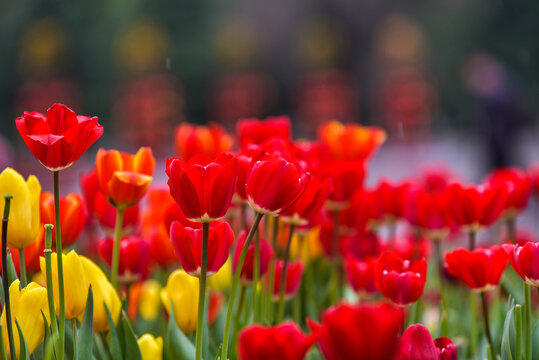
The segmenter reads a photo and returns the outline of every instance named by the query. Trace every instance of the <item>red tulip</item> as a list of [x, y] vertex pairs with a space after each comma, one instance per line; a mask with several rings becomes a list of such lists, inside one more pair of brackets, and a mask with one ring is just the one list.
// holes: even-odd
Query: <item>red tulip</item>
[[108, 150], [100, 149], [97, 154], [96, 159], [96, 168], [100, 189], [106, 199], [113, 205], [120, 208], [125, 209], [138, 203], [148, 190], [154, 170], [155, 164], [155, 160], [149, 147], [141, 147], [135, 155], [120, 152], [116, 150]]
[[404, 237], [399, 237], [395, 238], [393, 242], [389, 247], [390, 249], [394, 251], [400, 256], [404, 259], [410, 260], [414, 259], [423, 258], [427, 258], [430, 253], [430, 248], [431, 242], [426, 237], [420, 236], [415, 236], [411, 234], [408, 234]]
[[[149, 268], [149, 242], [143, 238], [135, 236], [128, 236], [130, 237], [125, 237], [120, 240], [119, 271], [118, 272], [120, 278], [129, 283], [136, 281], [145, 279], [148, 274]], [[98, 250], [100, 257], [111, 267], [114, 242], [113, 238], [106, 238], [98, 244]]]
[[502, 244], [503, 247], [513, 268], [527, 284], [535, 287], [539, 287], [539, 243], [535, 242], [527, 242], [523, 244]]
[[345, 267], [346, 275], [348, 282], [355, 292], [362, 294], [371, 294], [376, 292], [376, 288], [374, 278], [374, 276], [377, 259], [372, 257], [365, 260], [359, 260], [351, 256], [346, 257]]
[[166, 171], [169, 178], [168, 183], [171, 194], [179, 205], [183, 213], [189, 220], [197, 222], [208, 222], [220, 219], [224, 217], [230, 205], [236, 183], [237, 159], [229, 154], [222, 153], [213, 161], [207, 156], [203, 154], [192, 158], [187, 163], [176, 158], [168, 159]]
[[446, 236], [454, 222], [451, 207], [453, 201], [451, 188], [447, 188], [438, 192], [431, 192], [420, 186], [411, 186], [408, 190], [406, 196], [405, 217], [411, 224], [420, 228], [425, 231], [427, 236], [432, 239], [440, 239]]
[[318, 325], [311, 321], [309, 325], [318, 338], [318, 342], [321, 352], [327, 360], [371, 360], [392, 359], [398, 346], [398, 334], [405, 314], [402, 309], [387, 304], [377, 305], [361, 305], [355, 306], [343, 304], [329, 309], [323, 314], [322, 324]]
[[450, 170], [444, 167], [428, 167], [421, 172], [419, 179], [420, 184], [424, 189], [430, 193], [438, 193], [444, 191], [449, 185], [453, 181], [454, 177]]
[[400, 184], [396, 185], [392, 183], [389, 180], [383, 179], [373, 191], [375, 201], [376, 199], [377, 212], [381, 213], [388, 221], [395, 221], [403, 217], [404, 217], [407, 190], [411, 186], [409, 182], [404, 182]]
[[[304, 266], [303, 262], [300, 259], [295, 261], [290, 261], [287, 266], [287, 269], [285, 279], [285, 285], [284, 298], [289, 299], [293, 298], [297, 292], [300, 286], [302, 277], [303, 276]], [[284, 260], [280, 259], [275, 261], [275, 268], [273, 290], [272, 294], [272, 298], [276, 301], [278, 300], [280, 295], [281, 277], [282, 272], [284, 264]], [[267, 278], [266, 285], [267, 290], [269, 286], [269, 278]]]
[[456, 347], [452, 341], [446, 337], [439, 338], [433, 341], [431, 334], [426, 327], [421, 324], [416, 324], [409, 326], [399, 340], [399, 349], [397, 355], [395, 356], [395, 360], [457, 360], [457, 352]]
[[269, 117], [263, 120], [259, 120], [254, 118], [239, 120], [237, 124], [237, 135], [241, 149], [245, 149], [250, 144], [260, 144], [272, 137], [279, 137], [286, 140], [290, 140], [291, 136], [291, 128], [290, 119], [284, 115], [279, 117]]
[[378, 290], [385, 296], [395, 303], [401, 305], [408, 305], [414, 303], [423, 293], [424, 286], [427, 278], [427, 262], [423, 259], [415, 261], [404, 260], [393, 251], [387, 250], [378, 259], [375, 271], [375, 283]]
[[83, 153], [103, 134], [103, 128], [98, 123], [98, 117], [78, 116], [66, 106], [61, 104], [55, 104], [48, 109], [47, 116], [36, 112], [26, 112], [20, 117], [16, 119], [16, 127], [24, 141], [32, 153], [44, 166], [53, 171], [61, 170], [68, 167], [80, 158]]
[[333, 183], [333, 189], [325, 206], [330, 210], [342, 210], [348, 207], [355, 193], [362, 189], [365, 172], [363, 161], [338, 160], [327, 160], [319, 162], [318, 166], [312, 172], [320, 179], [330, 178]]
[[[189, 227], [185, 227], [178, 221], [174, 221], [171, 226], [170, 231], [170, 237], [176, 249], [177, 254], [183, 267], [186, 272], [193, 276], [199, 277], [201, 270], [202, 248], [202, 229], [196, 229]], [[226, 222], [215, 222], [210, 224], [208, 238], [207, 276], [215, 274], [225, 263], [229, 255], [229, 251], [234, 241], [234, 235], [230, 225]]]
[[453, 215], [457, 224], [466, 228], [472, 231], [476, 231], [482, 227], [486, 227], [490, 225], [498, 219], [505, 208], [507, 197], [507, 187], [503, 185], [487, 184], [477, 186], [473, 185], [465, 187], [459, 184], [454, 184], [450, 187], [451, 195], [451, 202]]
[[289, 207], [284, 210], [280, 215], [280, 219], [284, 222], [288, 224], [302, 226], [308, 225], [317, 214], [319, 213], [332, 190], [331, 179], [327, 179], [321, 181], [314, 177], [311, 177], [302, 195]]
[[446, 337], [441, 337], [434, 340], [435, 345], [438, 351], [438, 360], [458, 360], [458, 354], [456, 346], [450, 338]]
[[[64, 197], [60, 196], [60, 205], [62, 240], [63, 246], [68, 246], [74, 244], [84, 229], [87, 217], [87, 208], [84, 200], [81, 195], [71, 193]], [[55, 224], [54, 195], [48, 192], [42, 192], [40, 200], [40, 208], [41, 224]], [[53, 231], [53, 241], [55, 238], [55, 234]]]
[[232, 147], [233, 141], [230, 135], [226, 133], [222, 127], [215, 123], [211, 123], [207, 126], [196, 125], [184, 122], [176, 127], [174, 139], [176, 152], [181, 159], [187, 161], [194, 156], [200, 154], [205, 154], [214, 159], [220, 153], [230, 151]]
[[238, 347], [239, 359], [244, 360], [273, 360], [277, 359], [296, 360], [302, 360], [316, 340], [315, 335], [306, 336], [298, 326], [292, 322], [284, 322], [276, 326], [270, 327], [266, 327], [256, 324], [251, 325], [242, 330], [238, 336]]
[[263, 159], [267, 159], [272, 158], [263, 152], [264, 151], [257, 146], [252, 146], [237, 154], [238, 164], [237, 175], [236, 190], [234, 199], [236, 203], [247, 203], [246, 184], [247, 180], [251, 170], [254, 164], [258, 161]]
[[309, 180], [309, 174], [301, 174], [296, 165], [281, 158], [272, 158], [274, 159], [263, 160], [254, 164], [247, 180], [246, 185], [246, 192], [249, 205], [257, 212], [263, 214], [268, 214], [274, 216], [278, 215], [280, 212], [293, 204], [303, 192]]
[[508, 188], [508, 195], [506, 203], [506, 214], [510, 217], [514, 217], [526, 209], [530, 197], [532, 192], [533, 182], [531, 175], [517, 168], [504, 168], [502, 169], [498, 169], [492, 172], [487, 179], [487, 181], [493, 183], [506, 184]]
[[[253, 281], [254, 268], [255, 243], [253, 240], [250, 244], [245, 257], [240, 276], [240, 282], [244, 285], [251, 285]], [[274, 255], [271, 245], [264, 239], [260, 237], [260, 252], [259, 275], [262, 276], [268, 271], [269, 262]], [[247, 237], [247, 231], [243, 230], [237, 238], [233, 254], [233, 269], [235, 273], [239, 258]]]
[[506, 267], [508, 260], [504, 249], [500, 246], [493, 246], [489, 248], [478, 248], [472, 251], [462, 248], [458, 248], [445, 254], [445, 267], [447, 271], [475, 291], [485, 291], [493, 289], [497, 286]]

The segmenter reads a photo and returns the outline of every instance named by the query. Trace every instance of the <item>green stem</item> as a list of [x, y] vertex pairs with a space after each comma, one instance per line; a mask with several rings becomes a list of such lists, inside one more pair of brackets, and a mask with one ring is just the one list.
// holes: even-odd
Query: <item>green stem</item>
[[525, 313], [524, 317], [525, 331], [525, 343], [526, 359], [532, 359], [532, 313], [531, 309], [532, 305], [531, 300], [531, 293], [530, 286], [524, 283], [524, 297], [525, 301], [524, 308]]
[[291, 242], [295, 228], [295, 225], [290, 225], [289, 235], [285, 249], [283, 266], [281, 274], [280, 284], [279, 301], [276, 323], [280, 323], [282, 321], [284, 314], [284, 300], [286, 280], [286, 276], [289, 259], [289, 255]]
[[196, 339], [196, 360], [200, 360], [202, 357], [202, 347], [204, 322], [205, 306], [206, 287], [207, 267], [208, 247], [209, 227], [209, 222], [203, 222], [202, 225], [203, 241], [202, 245], [201, 266], [201, 273], [199, 279], [199, 291], [198, 314], [197, 324]]
[[517, 359], [521, 359], [522, 349], [522, 308], [521, 306], [517, 304], [514, 309], [515, 317], [515, 331], [516, 341], [515, 339], [516, 347], [515, 358]]
[[240, 319], [242, 311], [245, 298], [246, 288], [245, 286], [241, 285], [240, 288], [240, 294], [238, 306], [236, 310], [236, 312], [234, 322], [234, 331], [236, 334], [239, 330]]
[[252, 240], [255, 233], [257, 232], [259, 223], [264, 215], [260, 213], [256, 213], [254, 222], [247, 236], [246, 241], [244, 245], [236, 266], [236, 270], [234, 274], [229, 297], [226, 316], [224, 332], [221, 355], [221, 359], [227, 359], [229, 341], [231, 317], [232, 315], [235, 297], [237, 290], [242, 267], [247, 253], [247, 250]]
[[19, 260], [21, 279], [21, 288], [22, 288], [26, 287], [27, 283], [27, 279], [26, 264], [25, 260], [24, 247], [19, 249], [18, 248], [19, 254]]
[[476, 352], [477, 346], [477, 335], [478, 331], [477, 326], [477, 300], [475, 292], [470, 292], [470, 299], [471, 313], [470, 336], [470, 347], [471, 351], [470, 358], [474, 356]]
[[483, 292], [482, 290], [480, 294], [482, 305], [483, 315], [485, 326], [485, 330], [487, 337], [488, 341], [493, 352], [494, 352], [494, 345], [491, 333], [489, 322], [489, 318], [488, 305], [486, 299], [484, 290]]
[[267, 323], [271, 323], [273, 316], [274, 305], [272, 300], [273, 288], [275, 272], [275, 260], [273, 257], [270, 261], [269, 265], [268, 274], [268, 278], [267, 280], [269, 285], [266, 292], [267, 302], [266, 304], [267, 308], [266, 317]]
[[2, 275], [4, 295], [6, 317], [7, 329], [9, 341], [10, 356], [12, 360], [16, 359], [14, 339], [13, 336], [13, 329], [11, 315], [11, 311], [9, 291], [9, 286], [10, 286], [7, 273], [7, 238], [8, 222], [10, 210], [10, 203], [13, 196], [9, 194], [4, 195], [5, 202], [4, 211], [4, 215], [2, 219], [2, 264], [5, 266], [2, 266]]
[[506, 225], [509, 239], [512, 243], [515, 243], [516, 241], [516, 217], [514, 216], [509, 216], [506, 221]]
[[475, 245], [476, 231], [474, 230], [470, 230], [469, 233], [469, 250], [472, 251], [475, 249]]
[[74, 317], [71, 322], [72, 328], [72, 332], [73, 350], [73, 359], [76, 360], [77, 358], [77, 335], [76, 337], [77, 327], [76, 320]]
[[120, 208], [117, 208], [117, 213], [114, 238], [113, 253], [111, 271], [111, 282], [114, 288], [118, 290], [118, 273], [119, 265], [121, 233], [123, 220], [124, 209]]
[[333, 265], [334, 267], [334, 272], [337, 283], [337, 290], [334, 294], [333, 302], [337, 301], [338, 299], [342, 298], [344, 291], [344, 279], [342, 265], [339, 252], [339, 240], [340, 234], [339, 211], [332, 211], [333, 219], [333, 231], [331, 251]]
[[58, 357], [58, 360], [63, 360], [64, 356], [65, 338], [65, 309], [64, 288], [63, 265], [63, 259], [62, 255], [63, 253], [61, 237], [61, 224], [59, 192], [59, 171], [53, 171], [54, 183], [54, 193], [55, 215], [55, 230], [56, 234], [55, 238], [56, 244], [58, 278], [59, 300], [59, 328], [60, 348], [57, 353]]
[[58, 326], [56, 317], [54, 296], [53, 291], [52, 266], [52, 260], [51, 256], [52, 252], [51, 248], [52, 246], [52, 232], [53, 224], [45, 224], [45, 247], [44, 251], [46, 268], [46, 279], [48, 302], [49, 312], [51, 325], [55, 341], [54, 345], [56, 349], [56, 353], [58, 353], [60, 349], [58, 348], [60, 344], [56, 343], [60, 340], [59, 335]]
[[253, 322], [257, 324], [260, 320], [260, 310], [259, 312], [260, 304], [260, 291], [259, 287], [260, 269], [260, 231], [257, 231], [255, 238], [255, 247], [253, 277]]
[[439, 322], [438, 327], [440, 331], [441, 336], [445, 336], [446, 330], [444, 324], [444, 318], [446, 315], [445, 287], [444, 283], [443, 264], [443, 257], [441, 245], [441, 238], [433, 240], [435, 248], [435, 253], [438, 270], [439, 283], [440, 291], [440, 302], [441, 308], [440, 306]]

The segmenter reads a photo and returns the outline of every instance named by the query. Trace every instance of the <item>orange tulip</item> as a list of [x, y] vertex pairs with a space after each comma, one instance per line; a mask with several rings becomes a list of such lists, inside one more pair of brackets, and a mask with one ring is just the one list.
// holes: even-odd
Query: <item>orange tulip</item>
[[155, 160], [149, 147], [141, 147], [135, 155], [120, 152], [116, 150], [108, 150], [100, 149], [97, 154], [96, 159], [96, 168], [100, 189], [107, 200], [116, 207], [124, 209], [137, 203], [145, 194], [151, 182], [155, 164]]
[[[64, 246], [72, 245], [77, 239], [84, 228], [87, 218], [87, 209], [86, 204], [82, 196], [78, 194], [71, 193], [64, 197], [60, 196], [60, 203], [61, 226], [62, 236], [62, 242]], [[54, 194], [47, 192], [42, 192], [40, 202], [41, 224], [54, 224], [55, 219], [54, 208]], [[55, 233], [53, 233], [53, 241], [55, 237]]]

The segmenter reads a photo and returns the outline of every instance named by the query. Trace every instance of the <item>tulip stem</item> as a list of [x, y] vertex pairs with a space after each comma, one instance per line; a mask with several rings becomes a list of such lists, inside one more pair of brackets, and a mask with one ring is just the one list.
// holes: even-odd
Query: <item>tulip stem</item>
[[19, 249], [18, 248], [19, 254], [19, 263], [20, 267], [21, 283], [21, 288], [22, 288], [26, 287], [27, 283], [26, 263], [25, 260], [24, 247]]
[[123, 220], [124, 208], [117, 208], [117, 213], [114, 238], [113, 252], [111, 272], [111, 282], [114, 288], [118, 290], [118, 279], [117, 281], [118, 276], [120, 249], [120, 240]]
[[283, 318], [284, 314], [284, 299], [286, 283], [286, 276], [289, 259], [290, 247], [295, 228], [295, 225], [290, 225], [289, 236], [286, 245], [284, 256], [283, 266], [281, 274], [279, 293], [279, 302], [276, 320], [276, 324], [281, 322]]
[[469, 250], [472, 251], [475, 249], [475, 245], [476, 231], [472, 230], [470, 230], [469, 233]]
[[[51, 246], [52, 248], [52, 232], [53, 224], [45, 224], [45, 247], [44, 251], [46, 268], [46, 281], [48, 301], [49, 312], [52, 330], [57, 342], [59, 340], [58, 326], [56, 318], [55, 304], [53, 292], [52, 265], [51, 253], [52, 253]], [[59, 344], [54, 343], [57, 354], [60, 350], [58, 347]]]
[[525, 333], [524, 331], [525, 337], [525, 345], [526, 359], [532, 359], [532, 314], [531, 292], [530, 287], [525, 282], [524, 287], [524, 315]]
[[258, 285], [260, 276], [260, 231], [257, 231], [255, 237], [255, 251], [254, 258], [253, 281], [253, 304], [254, 308], [253, 309], [254, 313], [253, 320], [254, 323], [258, 323], [260, 320], [260, 316], [259, 312], [260, 306], [260, 290]]
[[4, 213], [2, 220], [2, 275], [4, 295], [6, 317], [7, 329], [9, 341], [10, 356], [12, 360], [16, 359], [15, 347], [13, 335], [13, 330], [11, 316], [11, 309], [10, 304], [9, 289], [10, 285], [8, 280], [7, 269], [7, 235], [8, 223], [10, 208], [10, 203], [13, 196], [9, 194], [5, 194], [4, 197], [5, 200]]
[[331, 255], [334, 266], [334, 270], [337, 281], [337, 292], [335, 301], [343, 297], [344, 284], [342, 264], [341, 263], [339, 253], [340, 248], [339, 244], [340, 232], [339, 211], [332, 211], [333, 223], [333, 230], [331, 248]]
[[63, 252], [61, 238], [61, 224], [59, 190], [59, 171], [53, 171], [54, 183], [54, 195], [55, 217], [55, 235], [57, 259], [58, 274], [59, 308], [59, 329], [60, 349], [57, 350], [58, 360], [63, 360], [64, 356], [65, 334], [65, 309], [64, 288], [63, 265], [63, 258], [62, 254]]
[[229, 299], [228, 301], [224, 332], [222, 347], [221, 352], [221, 359], [227, 359], [228, 347], [229, 343], [230, 327], [231, 318], [233, 310], [235, 297], [237, 290], [242, 267], [247, 253], [247, 251], [255, 233], [257, 232], [259, 224], [264, 215], [260, 213], [256, 213], [254, 222], [248, 234], [236, 266], [237, 271], [234, 272]]
[[487, 303], [485, 293], [484, 291], [481, 291], [480, 295], [482, 304], [483, 316], [485, 325], [485, 329], [488, 341], [493, 352], [495, 350], [494, 345], [490, 329], [489, 320], [488, 304]]
[[206, 292], [207, 263], [208, 252], [209, 222], [203, 222], [202, 225], [203, 241], [202, 245], [201, 264], [201, 271], [199, 279], [199, 291], [198, 314], [197, 324], [196, 339], [196, 360], [200, 360], [202, 357], [202, 345], [204, 329], [205, 300]]
[[516, 217], [512, 216], [509, 216], [506, 221], [506, 226], [509, 239], [511, 243], [516, 243]]

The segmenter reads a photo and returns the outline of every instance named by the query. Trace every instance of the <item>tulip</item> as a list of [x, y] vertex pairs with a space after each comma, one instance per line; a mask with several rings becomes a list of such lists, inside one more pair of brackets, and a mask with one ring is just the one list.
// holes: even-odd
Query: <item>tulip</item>
[[365, 176], [364, 161], [354, 161], [338, 159], [334, 159], [321, 161], [314, 169], [313, 172], [319, 179], [331, 178], [333, 185], [333, 190], [330, 194], [325, 206], [331, 211], [338, 211], [343, 210], [349, 206], [354, 195], [362, 188]]
[[387, 136], [383, 129], [376, 127], [364, 127], [358, 124], [343, 124], [337, 121], [333, 121], [327, 123], [320, 127], [319, 132], [319, 138], [321, 139], [324, 149], [331, 158], [337, 159], [360, 160], [364, 160], [373, 155], [385, 141]]
[[421, 324], [415, 324], [408, 327], [408, 328], [399, 339], [399, 346], [397, 354], [394, 360], [457, 360], [457, 352], [456, 347], [452, 341], [447, 337], [439, 338], [434, 341], [433, 340], [430, 333], [426, 327]]
[[458, 248], [445, 254], [445, 267], [448, 272], [464, 283], [473, 290], [482, 292], [490, 290], [496, 287], [499, 283], [508, 261], [507, 256], [504, 250], [501, 246], [493, 246], [489, 248], [478, 248], [472, 251], [462, 248]]
[[[92, 288], [94, 304], [93, 313], [93, 330], [96, 332], [100, 332], [109, 330], [109, 323], [105, 305], [108, 307], [114, 324], [116, 325], [119, 319], [121, 308], [121, 303], [117, 293], [101, 269], [89, 259], [83, 256], [79, 256], [86, 277]], [[83, 315], [81, 315], [77, 320], [82, 321]]]
[[[150, 244], [146, 239], [134, 236], [131, 236], [120, 239], [120, 248], [119, 267], [118, 272], [119, 276], [124, 282], [129, 283], [143, 279], [148, 275], [149, 269], [149, 250]], [[98, 250], [100, 256], [110, 267], [112, 263], [113, 245], [113, 238], [107, 238], [99, 243]]]
[[217, 273], [208, 278], [208, 285], [212, 290], [219, 291], [223, 291], [229, 289], [231, 284], [232, 277], [232, 273], [231, 258], [229, 257], [225, 263], [220, 269]]
[[[36, 283], [32, 282], [22, 289], [19, 289], [20, 283], [17, 278], [9, 287], [9, 292], [11, 308], [11, 315], [16, 358], [19, 358], [20, 348], [20, 342], [15, 319], [18, 322], [27, 344], [29, 352], [31, 355], [43, 340], [45, 335], [45, 326], [42, 314], [44, 314], [48, 324], [50, 321], [47, 297], [47, 290]], [[8, 338], [7, 327], [6, 312], [3, 310], [0, 320], [2, 328], [3, 343], [7, 354], [7, 358], [10, 358], [10, 350]]]
[[[82, 317], [84, 313], [88, 294], [89, 282], [85, 274], [81, 258], [73, 249], [67, 254], [62, 254], [63, 258], [64, 274], [64, 284], [65, 318], [72, 319]], [[53, 288], [55, 307], [57, 315], [59, 314], [59, 304], [57, 260], [57, 254], [52, 252], [51, 257], [52, 261], [51, 264]], [[41, 257], [40, 261], [41, 272], [44, 278], [46, 274], [45, 258]]]
[[113, 205], [121, 209], [125, 209], [139, 202], [146, 192], [152, 179], [155, 165], [155, 160], [149, 147], [141, 147], [135, 155], [120, 152], [116, 150], [109, 150], [99, 149], [96, 158], [96, 168], [100, 189], [107, 200]]
[[199, 222], [210, 222], [220, 219], [225, 216], [231, 201], [236, 183], [237, 161], [232, 155], [223, 153], [213, 161], [207, 155], [201, 155], [191, 158], [187, 163], [176, 158], [167, 159], [166, 171], [169, 178], [168, 183], [171, 194], [180, 206], [183, 213], [189, 220]]
[[249, 205], [258, 213], [274, 216], [278, 215], [281, 211], [292, 205], [301, 195], [304, 191], [309, 179], [309, 174], [301, 174], [296, 165], [281, 158], [274, 158], [257, 162], [253, 167], [246, 182], [246, 192]]
[[260, 147], [256, 146], [252, 146], [237, 154], [238, 163], [237, 178], [235, 193], [233, 198], [236, 203], [241, 204], [247, 203], [246, 184], [248, 178], [253, 166], [257, 161], [264, 160], [271, 158], [271, 156], [265, 153]]
[[[87, 217], [87, 210], [85, 202], [81, 195], [72, 193], [69, 193], [66, 197], [60, 196], [60, 213], [63, 245], [68, 246], [74, 244], [82, 232], [84, 228]], [[54, 206], [54, 194], [47, 192], [43, 192], [41, 195], [40, 205], [41, 219], [41, 223], [46, 224], [53, 224], [55, 219]], [[53, 232], [53, 241], [55, 236]]]
[[345, 266], [346, 276], [349, 283], [351, 285], [355, 292], [362, 294], [371, 294], [376, 292], [376, 288], [374, 278], [375, 270], [377, 259], [372, 257], [364, 260], [359, 260], [349, 255], [346, 259]]
[[232, 147], [233, 141], [230, 135], [225, 132], [221, 126], [215, 123], [211, 123], [207, 126], [200, 126], [187, 123], [182, 123], [176, 127], [174, 138], [176, 152], [180, 158], [187, 161], [194, 156], [200, 154], [205, 154], [214, 159], [220, 153], [230, 151]]
[[162, 337], [157, 337], [155, 338], [152, 334], [146, 333], [140, 337], [137, 341], [142, 355], [142, 360], [149, 360], [162, 359], [163, 347], [163, 341]]
[[[254, 281], [255, 243], [251, 242], [249, 245], [243, 265], [241, 269], [240, 282], [245, 286], [251, 285]], [[261, 277], [268, 271], [269, 263], [274, 254], [271, 245], [264, 239], [260, 237], [260, 252], [259, 275]], [[238, 259], [246, 241], [247, 233], [246, 231], [242, 231], [238, 237], [233, 254], [233, 270], [236, 271]]]
[[399, 184], [395, 184], [384, 178], [376, 187], [374, 190], [374, 198], [376, 202], [377, 212], [381, 213], [387, 221], [394, 222], [400, 218], [404, 217], [406, 201], [406, 195], [411, 183], [405, 181]]
[[40, 222], [39, 203], [41, 188], [39, 181], [35, 176], [30, 175], [26, 181], [21, 175], [11, 168], [5, 168], [0, 175], [0, 194], [8, 193], [14, 196], [12, 197], [9, 218], [9, 231], [7, 234], [7, 247], [21, 249], [34, 243], [40, 230]]
[[160, 296], [161, 286], [159, 282], [155, 280], [147, 280], [142, 283], [141, 289], [140, 300], [138, 308], [140, 314], [142, 318], [149, 321], [153, 321], [158, 317], [160, 308]]
[[291, 137], [291, 128], [290, 119], [285, 116], [280, 116], [278, 117], [269, 117], [263, 120], [252, 118], [239, 120], [237, 124], [237, 133], [239, 144], [241, 149], [246, 149], [249, 144], [260, 144], [272, 137], [278, 137], [289, 141]]
[[385, 304], [379, 305], [362, 305], [354, 306], [345, 304], [330, 308], [323, 314], [321, 326], [309, 320], [309, 325], [318, 338], [318, 343], [323, 356], [328, 360], [348, 359], [353, 360], [369, 360], [392, 359], [398, 345], [398, 334], [404, 318], [404, 313], [402, 309]]
[[422, 295], [427, 278], [427, 264], [425, 259], [414, 261], [404, 260], [393, 251], [387, 250], [378, 259], [375, 270], [375, 283], [378, 290], [385, 296], [395, 303], [401, 305], [408, 305], [413, 303]]
[[506, 253], [510, 263], [517, 274], [530, 286], [539, 287], [539, 243], [535, 242], [527, 242], [521, 245], [513, 244], [502, 244], [503, 248]]
[[450, 338], [446, 337], [441, 337], [434, 340], [435, 345], [438, 351], [439, 360], [458, 360], [458, 354], [456, 346]]
[[487, 177], [487, 182], [493, 183], [506, 184], [508, 188], [508, 193], [505, 212], [508, 217], [513, 218], [524, 210], [525, 210], [532, 192], [533, 182], [531, 175], [517, 168], [502, 168], [494, 171]]
[[251, 325], [242, 330], [238, 336], [238, 352], [240, 360], [269, 360], [276, 359], [299, 360], [304, 359], [306, 354], [317, 339], [314, 335], [305, 335], [299, 327], [294, 322], [285, 322], [276, 326], [270, 327], [266, 327], [256, 324]]
[[23, 116], [16, 119], [16, 127], [24, 141], [32, 153], [44, 166], [52, 171], [57, 171], [68, 167], [80, 158], [83, 153], [103, 134], [103, 128], [98, 123], [98, 117], [78, 116], [66, 106], [61, 104], [55, 104], [48, 109], [47, 116], [36, 112], [24, 112]]
[[[295, 261], [290, 261], [287, 266], [285, 277], [284, 296], [286, 300], [293, 298], [299, 289], [304, 269], [304, 264], [300, 259]], [[280, 295], [281, 283], [281, 278], [283, 270], [284, 264], [284, 260], [280, 259], [275, 261], [275, 268], [274, 283], [272, 289], [272, 297], [275, 301], [279, 300]], [[266, 289], [268, 289], [270, 284], [266, 280]]]
[[294, 203], [280, 214], [280, 219], [287, 224], [302, 226], [308, 225], [319, 212], [323, 206], [332, 190], [332, 184], [331, 179], [326, 178], [323, 182], [314, 177], [311, 177], [305, 188], [305, 190]]
[[199, 295], [199, 283], [197, 279], [189, 275], [184, 270], [175, 270], [169, 277], [165, 288], [161, 290], [161, 301], [169, 314], [171, 302], [173, 307], [175, 319], [177, 326], [186, 334], [192, 333], [196, 330], [197, 322], [198, 303]]

